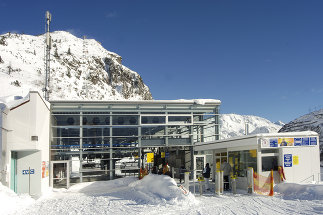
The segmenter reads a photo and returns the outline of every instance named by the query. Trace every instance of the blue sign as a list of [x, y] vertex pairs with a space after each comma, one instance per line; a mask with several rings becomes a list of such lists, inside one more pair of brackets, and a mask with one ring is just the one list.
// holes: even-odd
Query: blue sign
[[309, 138], [308, 137], [306, 138], [302, 138], [302, 145], [309, 145]]
[[310, 145], [317, 145], [317, 138], [315, 137], [310, 137]]
[[302, 138], [294, 138], [294, 146], [301, 146], [302, 144]]
[[270, 139], [270, 147], [278, 147], [278, 139], [277, 138], [275, 139]]
[[34, 169], [30, 169], [30, 173], [29, 170], [22, 170], [22, 174], [24, 175], [33, 174], [35, 173]]
[[169, 152], [166, 152], [165, 155], [166, 158], [170, 157], [169, 156]]
[[292, 154], [284, 154], [284, 167], [292, 167]]

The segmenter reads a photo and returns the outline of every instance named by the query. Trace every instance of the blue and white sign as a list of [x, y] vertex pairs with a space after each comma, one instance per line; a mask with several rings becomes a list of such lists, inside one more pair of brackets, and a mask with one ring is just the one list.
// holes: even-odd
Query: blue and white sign
[[169, 152], [166, 152], [165, 155], [166, 158], [170, 157], [169, 156]]
[[22, 170], [22, 174], [24, 175], [33, 174], [35, 173], [34, 169], [30, 169], [30, 173], [29, 170]]
[[306, 138], [302, 138], [302, 145], [304, 146], [305, 145], [309, 145], [309, 139], [307, 136]]
[[310, 137], [310, 145], [317, 145], [317, 138], [315, 137]]
[[294, 138], [294, 146], [301, 146], [302, 144], [302, 138]]
[[292, 167], [293, 160], [292, 155], [293, 154], [284, 154], [284, 167]]
[[272, 139], [270, 139], [270, 147], [278, 147], [278, 139], [276, 138]]

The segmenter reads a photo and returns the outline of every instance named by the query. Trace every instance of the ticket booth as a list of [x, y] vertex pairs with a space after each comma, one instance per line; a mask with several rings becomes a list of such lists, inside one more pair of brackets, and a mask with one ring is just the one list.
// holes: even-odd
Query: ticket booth
[[[317, 133], [310, 131], [303, 132], [271, 133], [242, 136], [228, 139], [196, 144], [194, 150], [197, 151], [213, 150], [213, 166], [219, 169], [223, 161], [227, 161], [232, 168], [232, 176], [237, 176], [237, 188], [245, 189], [247, 186], [247, 172], [250, 167], [260, 177], [265, 179], [269, 177], [273, 169], [273, 179], [275, 184], [285, 181], [295, 183], [307, 183], [311, 181], [319, 181], [320, 171], [319, 138]], [[283, 172], [285, 179], [282, 179]]]

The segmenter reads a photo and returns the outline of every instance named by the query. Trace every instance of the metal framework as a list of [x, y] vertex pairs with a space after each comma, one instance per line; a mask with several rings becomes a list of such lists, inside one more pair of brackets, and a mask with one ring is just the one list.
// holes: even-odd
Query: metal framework
[[[192, 147], [195, 142], [208, 141], [219, 139], [219, 132], [218, 117], [220, 101], [216, 101], [204, 104], [197, 104], [191, 101], [187, 102], [171, 101], [115, 101], [107, 102], [51, 101], [51, 161], [66, 160], [72, 160], [72, 174], [78, 179], [73, 181], [75, 182], [86, 180], [99, 180], [112, 179], [117, 176], [118, 170], [118, 161], [125, 157], [135, 156], [141, 158], [144, 149], [170, 151], [171, 148], [176, 148], [176, 151], [180, 150], [190, 151], [189, 155], [177, 158], [189, 162], [191, 167], [193, 166], [193, 152]], [[138, 169], [141, 164], [138, 159]]]

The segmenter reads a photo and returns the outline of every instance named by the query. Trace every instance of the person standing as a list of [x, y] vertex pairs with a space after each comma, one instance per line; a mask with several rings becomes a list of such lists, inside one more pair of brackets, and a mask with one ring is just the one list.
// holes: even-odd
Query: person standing
[[229, 190], [229, 179], [232, 169], [229, 163], [225, 160], [224, 159], [224, 163], [223, 161], [220, 168], [223, 172], [223, 176], [224, 186], [224, 190]]
[[211, 189], [209, 187], [209, 182], [210, 174], [211, 170], [209, 166], [209, 163], [206, 163], [206, 165], [204, 169], [203, 170], [203, 176], [205, 180], [205, 189], [207, 190]]

